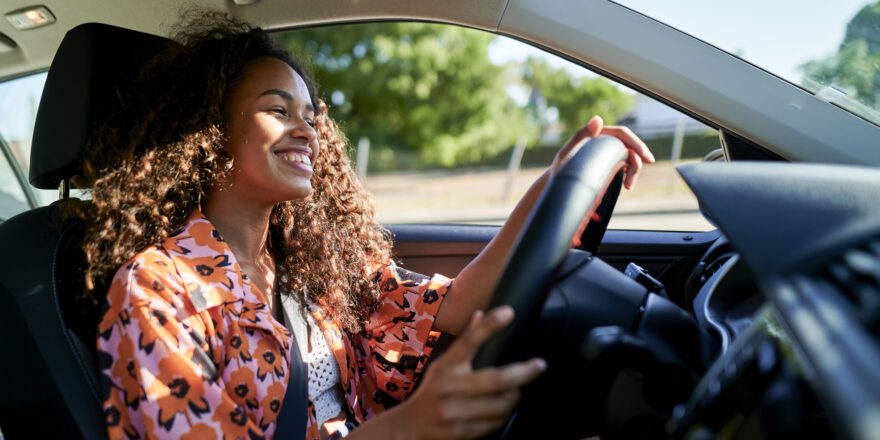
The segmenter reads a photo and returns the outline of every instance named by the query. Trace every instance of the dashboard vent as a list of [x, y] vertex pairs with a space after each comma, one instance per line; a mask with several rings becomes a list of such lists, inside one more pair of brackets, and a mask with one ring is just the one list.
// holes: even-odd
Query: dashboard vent
[[727, 261], [736, 254], [732, 252], [727, 252], [708, 262], [704, 267], [699, 278], [699, 282], [701, 286], [707, 282]]
[[842, 295], [850, 302], [855, 313], [862, 322], [868, 328], [876, 335], [880, 329], [880, 239], [875, 239], [863, 245], [852, 248], [836, 259], [822, 271], [821, 276], [834, 284]]

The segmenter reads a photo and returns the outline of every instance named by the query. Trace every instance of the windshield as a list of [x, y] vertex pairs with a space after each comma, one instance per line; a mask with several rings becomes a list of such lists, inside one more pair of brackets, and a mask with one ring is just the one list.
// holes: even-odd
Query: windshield
[[671, 3], [653, 0], [616, 0], [616, 2], [678, 29], [756, 65], [815, 94], [819, 98], [844, 108], [880, 126], [880, 1], [850, 0], [837, 0], [833, 2], [744, 0], [733, 2], [707, 2], [703, 0], [679, 0]]

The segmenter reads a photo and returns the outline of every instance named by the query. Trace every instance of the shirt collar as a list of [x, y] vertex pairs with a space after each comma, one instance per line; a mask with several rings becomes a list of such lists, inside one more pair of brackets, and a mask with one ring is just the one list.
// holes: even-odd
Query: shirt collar
[[187, 220], [183, 227], [171, 234], [163, 243], [163, 248], [175, 262], [186, 289], [197, 312], [229, 302], [244, 298], [244, 278], [243, 273], [230, 248], [213, 225], [200, 210], [196, 210]]

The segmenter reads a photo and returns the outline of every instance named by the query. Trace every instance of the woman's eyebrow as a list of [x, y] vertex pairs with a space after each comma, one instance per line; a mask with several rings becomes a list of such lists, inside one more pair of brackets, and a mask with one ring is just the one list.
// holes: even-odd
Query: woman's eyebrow
[[293, 101], [294, 100], [293, 96], [289, 93], [285, 91], [277, 89], [268, 89], [259, 94], [258, 97], [261, 97], [267, 95], [273, 94], [281, 97], [287, 100]]
[[[267, 95], [273, 94], [282, 97], [282, 98], [290, 101], [294, 101], [293, 96], [289, 93], [285, 91], [277, 89], [268, 89], [259, 94], [257, 98]], [[310, 102], [306, 104], [306, 109], [314, 114], [315, 110], [314, 106]]]

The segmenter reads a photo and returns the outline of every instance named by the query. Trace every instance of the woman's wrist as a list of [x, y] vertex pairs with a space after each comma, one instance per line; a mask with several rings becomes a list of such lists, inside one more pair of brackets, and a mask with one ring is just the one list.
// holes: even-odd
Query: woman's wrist
[[413, 418], [409, 413], [408, 409], [411, 403], [408, 399], [389, 410], [366, 422], [353, 431], [347, 438], [353, 440], [373, 439], [378, 438], [393, 440], [420, 440], [419, 430], [415, 428], [412, 422]]

